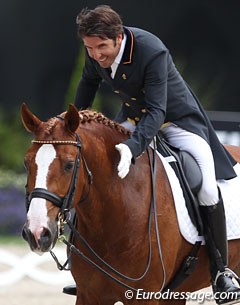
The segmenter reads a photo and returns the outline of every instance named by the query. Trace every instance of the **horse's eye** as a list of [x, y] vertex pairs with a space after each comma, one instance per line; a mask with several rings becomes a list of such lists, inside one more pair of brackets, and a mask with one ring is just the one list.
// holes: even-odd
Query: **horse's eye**
[[69, 161], [65, 163], [64, 167], [64, 171], [71, 171], [73, 169], [74, 163], [73, 161]]

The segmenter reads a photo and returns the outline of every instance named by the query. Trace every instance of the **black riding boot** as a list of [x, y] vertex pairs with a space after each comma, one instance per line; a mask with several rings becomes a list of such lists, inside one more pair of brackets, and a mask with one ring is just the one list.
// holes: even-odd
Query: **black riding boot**
[[234, 283], [233, 279], [239, 280], [239, 279], [234, 272], [227, 268], [228, 260], [228, 253], [227, 240], [226, 227], [225, 214], [224, 210], [223, 201], [219, 191], [219, 201], [216, 205], [212, 206], [202, 206], [200, 207], [205, 233], [204, 235], [210, 259], [210, 271], [212, 279], [212, 283], [213, 291], [215, 294], [215, 301], [219, 304], [232, 304], [236, 303], [240, 301], [240, 288]]

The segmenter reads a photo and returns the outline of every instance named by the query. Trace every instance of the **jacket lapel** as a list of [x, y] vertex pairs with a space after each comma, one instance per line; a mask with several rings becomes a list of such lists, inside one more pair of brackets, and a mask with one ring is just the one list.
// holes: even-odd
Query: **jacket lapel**
[[122, 58], [121, 63], [124, 65], [131, 64], [132, 62], [133, 51], [134, 41], [134, 37], [132, 32], [128, 28], [124, 28], [124, 31], [127, 37], [127, 39], [124, 52]]
[[135, 64], [133, 60], [134, 42], [134, 38], [133, 34], [129, 28], [124, 27], [124, 31], [127, 37], [126, 43], [123, 55], [120, 63], [118, 67], [114, 78], [113, 81], [114, 86], [119, 87], [120, 87], [124, 84], [121, 84], [128, 79], [130, 75], [134, 72], [134, 66]]

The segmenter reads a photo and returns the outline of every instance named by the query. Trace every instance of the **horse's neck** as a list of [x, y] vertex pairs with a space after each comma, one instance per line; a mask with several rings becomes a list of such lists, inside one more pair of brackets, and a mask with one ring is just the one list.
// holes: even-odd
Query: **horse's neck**
[[[119, 143], [123, 139], [119, 138], [119, 142], [116, 135], [110, 138], [103, 136], [102, 138], [93, 132], [87, 132], [80, 134], [83, 144], [83, 154], [92, 173], [93, 177], [93, 182], [90, 187], [90, 191], [84, 203], [78, 207], [78, 215], [81, 220], [79, 224], [80, 230], [85, 232], [86, 235], [91, 235], [91, 238], [98, 239], [104, 238], [106, 243], [118, 238], [126, 239], [128, 231], [136, 231], [142, 234], [139, 236], [145, 236], [148, 218], [149, 209], [151, 198], [151, 177], [146, 174], [146, 170], [149, 173], [148, 163], [146, 155], [137, 160], [136, 164], [131, 166], [130, 174], [124, 179], [120, 179], [117, 174], [117, 168], [120, 158], [119, 153], [115, 148], [115, 144]], [[87, 191], [87, 181], [85, 176], [85, 191]]]
[[[90, 221], [97, 221], [96, 218], [100, 218], [110, 206], [114, 209], [113, 203], [115, 199], [116, 185], [119, 183], [120, 179], [117, 175], [117, 165], [119, 161], [119, 154], [116, 150], [114, 145], [118, 143], [116, 139], [118, 135], [116, 132], [109, 127], [103, 126], [100, 124], [94, 126], [93, 129], [90, 123], [86, 128], [79, 128], [79, 136], [82, 142], [82, 153], [83, 157], [86, 161], [87, 166], [91, 172], [93, 177], [93, 183], [88, 187], [88, 178], [84, 164], [82, 170], [84, 173], [85, 196], [87, 195], [84, 212], [87, 218], [89, 214]], [[122, 140], [120, 136], [119, 142]], [[93, 210], [98, 211], [97, 214]]]

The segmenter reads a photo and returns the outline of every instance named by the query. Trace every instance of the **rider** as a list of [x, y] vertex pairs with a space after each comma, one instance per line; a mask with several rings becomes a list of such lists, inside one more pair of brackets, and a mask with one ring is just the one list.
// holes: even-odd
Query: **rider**
[[[102, 79], [109, 84], [117, 95], [122, 99], [122, 106], [116, 120], [134, 132], [124, 143], [119, 143], [116, 147], [120, 154], [120, 160], [117, 170], [120, 178], [124, 180], [130, 169], [132, 161], [143, 153], [158, 132], [160, 128], [168, 142], [179, 149], [187, 151], [195, 158], [202, 172], [203, 180], [202, 186], [198, 194], [205, 231], [205, 237], [210, 259], [210, 270], [214, 292], [236, 292], [237, 297], [236, 302], [240, 297], [240, 290], [233, 281], [234, 273], [227, 268], [228, 260], [225, 214], [221, 194], [217, 186], [216, 179], [230, 179], [236, 176], [233, 166], [237, 164], [220, 143], [204, 111], [191, 90], [178, 72], [166, 47], [160, 39], [149, 32], [136, 28], [123, 26], [120, 16], [108, 6], [102, 5], [92, 10], [84, 9], [77, 15], [78, 35], [83, 41], [86, 52], [83, 73], [76, 94], [75, 105], [80, 109], [85, 109], [91, 106]], [[218, 299], [217, 303], [226, 303], [230, 301], [224, 293], [225, 300]], [[63, 291], [68, 292], [67, 287]]]

